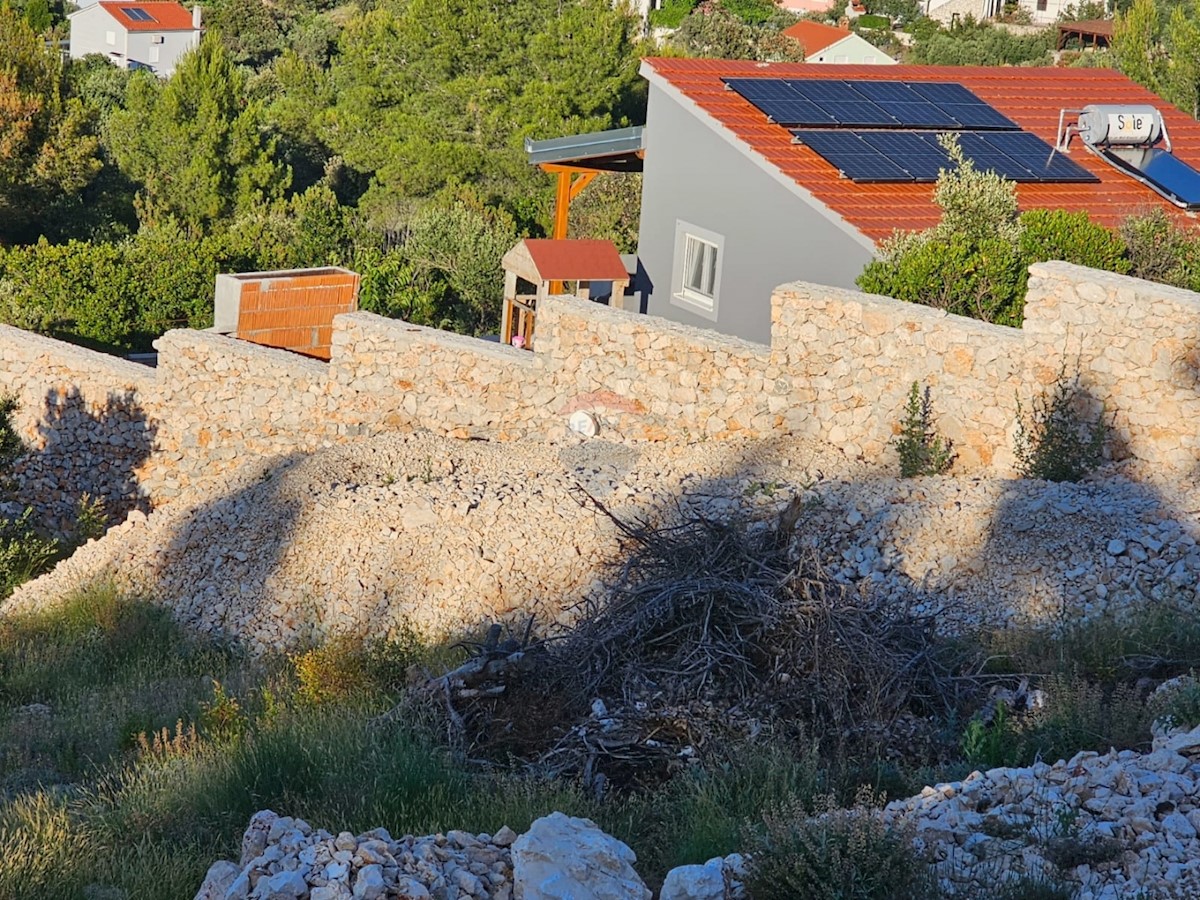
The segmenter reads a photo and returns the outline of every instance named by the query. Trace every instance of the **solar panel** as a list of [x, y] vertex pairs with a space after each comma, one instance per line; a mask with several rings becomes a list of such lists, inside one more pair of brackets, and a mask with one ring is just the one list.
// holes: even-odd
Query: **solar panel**
[[940, 109], [957, 120], [963, 129], [980, 129], [1019, 130], [1019, 126], [1011, 120], [989, 105], [980, 102], [972, 104], [945, 103], [939, 104]]
[[982, 100], [970, 90], [956, 83], [927, 82], [909, 82], [910, 86], [915, 93], [932, 102], [939, 104], [982, 104]]
[[736, 78], [724, 80], [727, 86], [741, 95], [766, 115], [772, 122], [782, 125], [837, 125], [837, 120], [823, 109], [790, 88], [783, 79]]
[[1026, 167], [1035, 175], [1037, 181], [1064, 182], [1098, 182], [1097, 177], [1067, 157], [1057, 152], [1048, 144], [1029, 132], [1018, 131], [1014, 132], [990, 132], [979, 135], [992, 147]]
[[942, 130], [956, 130], [961, 127], [960, 123], [942, 108], [934, 104], [926, 102], [896, 102], [886, 104], [887, 111], [898, 120], [902, 127], [913, 128], [930, 128]]
[[857, 133], [848, 131], [812, 130], [795, 130], [791, 132], [797, 140], [806, 145], [840, 171], [846, 177], [859, 183], [908, 181], [912, 180], [906, 171], [895, 162], [872, 148], [861, 139]]
[[787, 83], [789, 87], [807, 99], [817, 104], [842, 127], [862, 127], [866, 126], [897, 127], [898, 121], [879, 105], [870, 101], [846, 81], [834, 79], [789, 79]]
[[871, 81], [861, 80], [849, 82], [855, 90], [874, 102], [887, 104], [899, 102], [925, 102], [925, 98], [915, 92], [906, 82], [898, 81]]
[[1200, 207], [1200, 172], [1162, 148], [1112, 147], [1102, 151], [1104, 157], [1117, 166], [1143, 181], [1178, 205], [1188, 208]]
[[[793, 130], [794, 138], [811, 148], [848, 177], [856, 181], [933, 182], [945, 170], [954, 169], [953, 163], [933, 132], [837, 129], [833, 130]], [[1022, 132], [961, 132], [958, 139], [965, 154], [982, 171], [993, 171], [1007, 179], [1019, 182], [1069, 182], [1098, 180], [1080, 166], [1057, 153], [1034, 135]], [[1200, 173], [1196, 173], [1197, 195], [1200, 199]]]
[[148, 21], [154, 21], [153, 17], [143, 9], [135, 7], [122, 7], [121, 11], [127, 15], [132, 20], [141, 22]]
[[[989, 135], [972, 132], [964, 132], [959, 137], [960, 145], [967, 157], [973, 161], [977, 169], [984, 171], [991, 171], [1016, 182], [1034, 182], [1043, 180], [1032, 167], [1023, 163], [1020, 158], [1010, 155], [988, 140]], [[1047, 152], [1051, 148], [1044, 146]]]
[[950, 158], [937, 142], [936, 134], [915, 132], [881, 132], [861, 135], [863, 140], [907, 171], [913, 180], [925, 182], [935, 181], [942, 170], [953, 167]]
[[965, 129], [1003, 129], [1018, 130], [1019, 126], [962, 85], [951, 83], [934, 83], [910, 82], [910, 86], [915, 93], [939, 107], [946, 113], [951, 116]]

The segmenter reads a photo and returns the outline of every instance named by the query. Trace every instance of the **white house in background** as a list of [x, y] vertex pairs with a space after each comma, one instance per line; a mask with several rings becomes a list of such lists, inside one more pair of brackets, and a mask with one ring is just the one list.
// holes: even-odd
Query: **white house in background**
[[888, 65], [895, 64], [895, 60], [863, 38], [849, 30], [809, 20], [803, 20], [787, 28], [782, 33], [798, 42], [804, 50], [805, 63], [854, 64], [877, 64]]
[[146, 68], [163, 77], [171, 76], [181, 56], [199, 44], [202, 31], [200, 6], [190, 12], [178, 3], [165, 0], [101, 0], [70, 14], [70, 57], [81, 58], [90, 54], [102, 54], [122, 68]]

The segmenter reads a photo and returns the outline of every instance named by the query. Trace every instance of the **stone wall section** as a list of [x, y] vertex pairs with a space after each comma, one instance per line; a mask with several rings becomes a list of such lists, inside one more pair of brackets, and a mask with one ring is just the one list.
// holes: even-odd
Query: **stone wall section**
[[127, 509], [146, 506], [149, 496], [140, 483], [154, 466], [151, 457], [159, 423], [153, 409], [156, 375], [153, 368], [0, 324], [0, 393], [15, 397], [17, 404], [12, 421], [18, 434], [32, 451], [16, 463], [13, 474], [25, 497], [40, 499], [39, 507], [55, 527], [67, 527], [83, 494], [110, 499], [109, 511], [119, 519]]
[[156, 341], [159, 358], [151, 406], [159, 421], [155, 455], [158, 465], [152, 486], [155, 499], [168, 499], [190, 484], [217, 480], [245, 463], [320, 446], [327, 431], [327, 365], [288, 351], [266, 347], [209, 332], [175, 330]]
[[1170, 470], [1193, 470], [1200, 462], [1200, 294], [1119, 275], [1097, 272], [1059, 262], [1034, 265], [1028, 291], [1024, 332], [1030, 346], [1026, 379], [1031, 388], [1053, 382], [1063, 370], [1080, 372], [1082, 386], [1112, 419], [1115, 455], [1133, 457]]
[[914, 380], [929, 388], [938, 431], [952, 440], [962, 468], [994, 467], [1004, 471], [1012, 465], [1011, 434], [1016, 417], [1016, 397], [1023, 388], [1026, 340], [1020, 330], [997, 326], [876, 295], [804, 284], [782, 286], [774, 297], [773, 352], [789, 382], [776, 387], [794, 405], [788, 425], [806, 435], [826, 439], [852, 455], [878, 459], [888, 450]]
[[329, 364], [207, 332], [172, 331], [160, 339], [157, 371], [10, 328], [0, 328], [0, 388], [19, 395], [18, 426], [35, 451], [18, 472], [27, 497], [60, 513], [85, 489], [109, 498], [119, 507], [169, 500], [191, 485], [220, 478], [249, 462], [379, 433], [420, 430], [461, 438], [552, 440], [564, 437], [571, 412], [590, 412], [606, 441], [689, 441], [798, 436], [832, 442], [854, 457], [893, 466], [889, 444], [898, 426], [907, 393], [914, 380], [930, 387], [938, 429], [955, 441], [959, 470], [1011, 471], [1018, 397], [1025, 405], [1063, 370], [1078, 367], [1094, 405], [1114, 417], [1113, 456], [1134, 456], [1151, 470], [1188, 471], [1200, 458], [1200, 295], [1060, 263], [1033, 266], [1024, 329], [1002, 328], [887, 298], [807, 284], [783, 285], [774, 296], [771, 347], [567, 297], [549, 298], [539, 311], [536, 351], [529, 352], [359, 312], [336, 317]]

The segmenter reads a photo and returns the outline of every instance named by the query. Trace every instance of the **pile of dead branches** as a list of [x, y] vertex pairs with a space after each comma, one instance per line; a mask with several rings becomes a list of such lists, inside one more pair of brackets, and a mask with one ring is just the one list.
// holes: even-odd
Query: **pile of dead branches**
[[522, 759], [561, 772], [629, 777], [703, 755], [706, 747], [763, 730], [779, 733], [798, 726], [824, 742], [831, 752], [879, 753], [899, 730], [910, 741], [913, 721], [959, 709], [971, 684], [960, 677], [965, 662], [935, 633], [933, 615], [919, 615], [902, 603], [831, 582], [812, 557], [793, 558], [791, 536], [804, 508], [796, 501], [773, 523], [682, 514], [669, 525], [614, 520], [625, 538], [625, 562], [612, 573], [605, 597], [577, 610], [573, 627], [534, 643], [527, 633], [499, 657], [496, 643], [437, 685], [449, 713], [473, 753]]

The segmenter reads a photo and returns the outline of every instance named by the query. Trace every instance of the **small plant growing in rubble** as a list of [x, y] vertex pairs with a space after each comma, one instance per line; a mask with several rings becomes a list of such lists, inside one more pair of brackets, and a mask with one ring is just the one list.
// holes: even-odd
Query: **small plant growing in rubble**
[[914, 381], [910, 389], [898, 436], [892, 441], [898, 452], [902, 477], [909, 478], [921, 475], [934, 475], [944, 473], [953, 462], [952, 442], [939, 436], [934, 429], [930, 388], [926, 387], [922, 392], [918, 382]]
[[778, 812], [765, 814], [752, 851], [747, 889], [756, 900], [793, 900], [800, 897], [828, 900], [859, 898], [870, 900], [901, 897], [929, 897], [937, 895], [928, 865], [912, 847], [913, 829], [905, 823], [889, 824], [878, 814], [884, 798], [867, 787], [859, 790], [850, 809], [840, 809], [835, 797], [818, 798], [812, 813], [796, 803], [787, 804]]
[[1108, 429], [1103, 405], [1095, 419], [1086, 416], [1079, 410], [1084, 397], [1078, 373], [1068, 376], [1065, 364], [1055, 382], [1034, 400], [1027, 419], [1018, 397], [1018, 418], [1014, 449], [1020, 474], [1025, 477], [1057, 482], [1078, 482], [1099, 465]]

